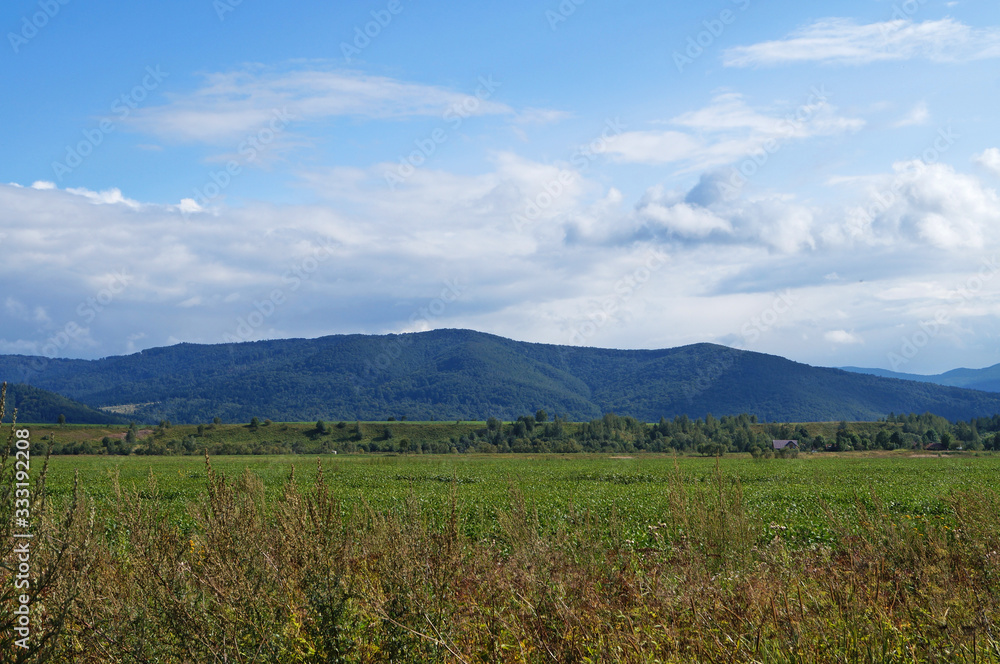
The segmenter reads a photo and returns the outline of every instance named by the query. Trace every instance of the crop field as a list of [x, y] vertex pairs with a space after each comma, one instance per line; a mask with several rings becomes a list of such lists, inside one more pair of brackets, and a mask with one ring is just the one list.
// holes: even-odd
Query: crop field
[[[362, 507], [399, 515], [418, 506], [426, 520], [442, 520], [453, 493], [462, 509], [461, 520], [467, 536], [479, 538], [495, 535], [498, 514], [509, 510], [516, 495], [537, 515], [542, 532], [554, 532], [589, 514], [606, 537], [613, 523], [628, 546], [643, 547], [654, 543], [651, 530], [671, 508], [669, 486], [679, 482], [694, 496], [714, 490], [718, 476], [729, 486], [739, 483], [747, 511], [760, 523], [762, 537], [777, 535], [796, 548], [833, 541], [828, 515], [878, 498], [890, 517], [915, 524], [944, 519], [949, 512], [945, 498], [957, 492], [983, 490], [995, 486], [1000, 475], [1000, 456], [915, 456], [905, 453], [866, 456], [819, 454], [784, 460], [753, 461], [747, 455], [716, 458], [656, 456], [555, 456], [463, 455], [458, 457], [345, 455], [314, 457], [304, 455], [215, 457], [210, 461], [216, 472], [235, 479], [247, 471], [262, 480], [265, 492], [273, 499], [280, 495], [294, 468], [295, 484], [305, 490], [313, 485], [319, 467], [345, 516]], [[114, 477], [122, 488], [138, 491], [143, 500], [155, 500], [187, 534], [194, 526], [186, 506], [206, 493], [205, 459], [196, 457], [72, 457], [51, 458], [49, 489], [55, 497], [71, 494], [74, 472], [79, 472], [83, 489], [99, 507], [110, 508], [115, 500]], [[149, 477], [155, 478], [156, 493], [150, 492]]]
[[44, 486], [45, 506], [37, 527], [39, 587], [33, 620], [50, 637], [34, 652], [8, 661], [126, 662], [1000, 662], [1000, 498], [996, 491], [1000, 457], [991, 453], [938, 454], [884, 453], [805, 454], [789, 459], [655, 455], [351, 455], [217, 456], [52, 456]]

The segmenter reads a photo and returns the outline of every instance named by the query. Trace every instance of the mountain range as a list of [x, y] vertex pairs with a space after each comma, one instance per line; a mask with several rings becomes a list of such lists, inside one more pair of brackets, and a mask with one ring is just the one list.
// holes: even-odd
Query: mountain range
[[539, 410], [583, 422], [611, 412], [648, 421], [683, 414], [693, 417], [748, 413], [768, 421], [802, 421], [873, 420], [895, 413], [930, 412], [955, 420], [1000, 413], [1000, 394], [806, 365], [770, 355], [705, 343], [662, 350], [622, 350], [526, 343], [475, 331], [450, 329], [397, 335], [348, 335], [211, 345], [181, 344], [95, 360], [53, 359], [13, 355], [0, 356], [0, 380], [28, 384], [77, 401], [90, 409], [109, 409], [138, 421], [206, 422], [217, 416], [227, 422], [245, 422], [254, 416], [280, 421], [351, 420], [384, 420], [391, 417], [413, 420], [481, 420], [491, 416], [508, 420]]
[[961, 368], [935, 375], [925, 375], [900, 373], [887, 370], [852, 367], [842, 367], [847, 371], [898, 379], [915, 381], [992, 392], [1000, 392], [1000, 364], [981, 369], [973, 369]]

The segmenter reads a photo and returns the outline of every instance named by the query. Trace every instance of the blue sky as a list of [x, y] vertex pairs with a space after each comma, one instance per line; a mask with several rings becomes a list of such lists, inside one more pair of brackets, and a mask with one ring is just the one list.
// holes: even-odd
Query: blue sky
[[654, 348], [710, 341], [828, 366], [861, 365], [924, 373], [999, 363], [1000, 133], [995, 111], [1000, 93], [1000, 10], [995, 3], [863, 0], [821, 4], [722, 0], [706, 3], [510, 2], [441, 6], [403, 0], [349, 3], [181, 0], [167, 4], [39, 0], [6, 2], [0, 13], [3, 101], [0, 105], [0, 248], [5, 254], [0, 352], [91, 358], [173, 344], [465, 327], [530, 341], [625, 348]]

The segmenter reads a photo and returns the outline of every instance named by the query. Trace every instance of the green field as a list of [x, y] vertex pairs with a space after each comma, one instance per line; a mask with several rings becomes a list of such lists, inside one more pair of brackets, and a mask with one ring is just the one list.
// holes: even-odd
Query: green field
[[[46, 479], [45, 509], [36, 508], [34, 568], [40, 579], [32, 615], [38, 633], [52, 636], [29, 655], [9, 647], [13, 596], [0, 592], [0, 650], [21, 662], [456, 662], [1000, 662], [1000, 497], [995, 489], [1000, 459], [995, 453], [925, 454], [900, 452], [802, 453], [796, 458], [753, 459], [745, 453], [717, 458], [650, 454], [217, 456], [208, 460], [194, 456], [52, 456]], [[15, 565], [12, 544], [1, 551], [0, 562]]]
[[[216, 471], [234, 479], [246, 471], [260, 477], [272, 500], [280, 494], [294, 467], [296, 484], [304, 490], [312, 486], [320, 463], [330, 487], [345, 514], [363, 505], [389, 513], [404, 513], [416, 500], [429, 519], [441, 518], [454, 489], [463, 510], [462, 521], [469, 537], [488, 537], [497, 527], [497, 514], [511, 509], [511, 495], [520, 495], [538, 515], [541, 527], [552, 532], [588, 512], [606, 525], [614, 518], [622, 536], [642, 547], [650, 543], [649, 526], [661, 522], [670, 507], [668, 487], [678, 480], [693, 493], [711, 491], [716, 479], [716, 459], [702, 457], [571, 455], [514, 456], [506, 455], [411, 456], [328, 455], [319, 457], [284, 455], [253, 457], [213, 457], [211, 462]], [[748, 511], [759, 521], [763, 536], [777, 523], [780, 537], [798, 547], [831, 540], [826, 508], [837, 512], [877, 496], [893, 518], [914, 520], [939, 519], [948, 512], [944, 498], [957, 492], [992, 488], [1000, 474], [1000, 456], [985, 453], [975, 456], [914, 456], [908, 453], [865, 456], [848, 453], [801, 455], [795, 459], [751, 460], [748, 455], [731, 455], [720, 460], [718, 469], [726, 484], [740, 483]], [[83, 490], [104, 508], [114, 502], [113, 477], [117, 476], [121, 487], [135, 490], [170, 511], [185, 530], [194, 527], [185, 507], [205, 494], [205, 460], [197, 457], [52, 457], [49, 486], [55, 497], [70, 493], [74, 471], [79, 471]], [[149, 474], [156, 478], [157, 494], [149, 493]]]

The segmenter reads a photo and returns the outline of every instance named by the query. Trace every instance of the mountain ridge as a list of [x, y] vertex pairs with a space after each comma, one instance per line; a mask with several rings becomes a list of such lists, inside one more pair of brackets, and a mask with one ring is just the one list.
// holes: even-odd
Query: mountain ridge
[[879, 369], [852, 367], [840, 367], [845, 371], [920, 382], [924, 382], [947, 386], [964, 388], [990, 392], [1000, 392], [1000, 363], [980, 369], [956, 368], [940, 374], [926, 375], [902, 373]]
[[47, 359], [43, 364], [28, 356], [0, 356], [0, 380], [23, 380], [97, 408], [124, 404], [150, 404], [137, 409], [134, 417], [145, 421], [204, 422], [216, 416], [228, 422], [248, 421], [253, 416], [287, 421], [332, 420], [382, 420], [405, 415], [408, 419], [479, 420], [492, 416], [509, 420], [540, 409], [575, 420], [590, 420], [610, 411], [648, 421], [684, 414], [694, 417], [747, 413], [772, 421], [875, 420], [893, 412], [933, 412], [953, 420], [1000, 413], [1000, 395], [806, 365], [777, 356], [704, 343], [665, 349], [619, 350], [522, 342], [471, 330], [444, 329], [417, 333], [382, 335], [334, 335], [310, 339], [287, 339], [211, 345], [181, 344], [96, 360]]

